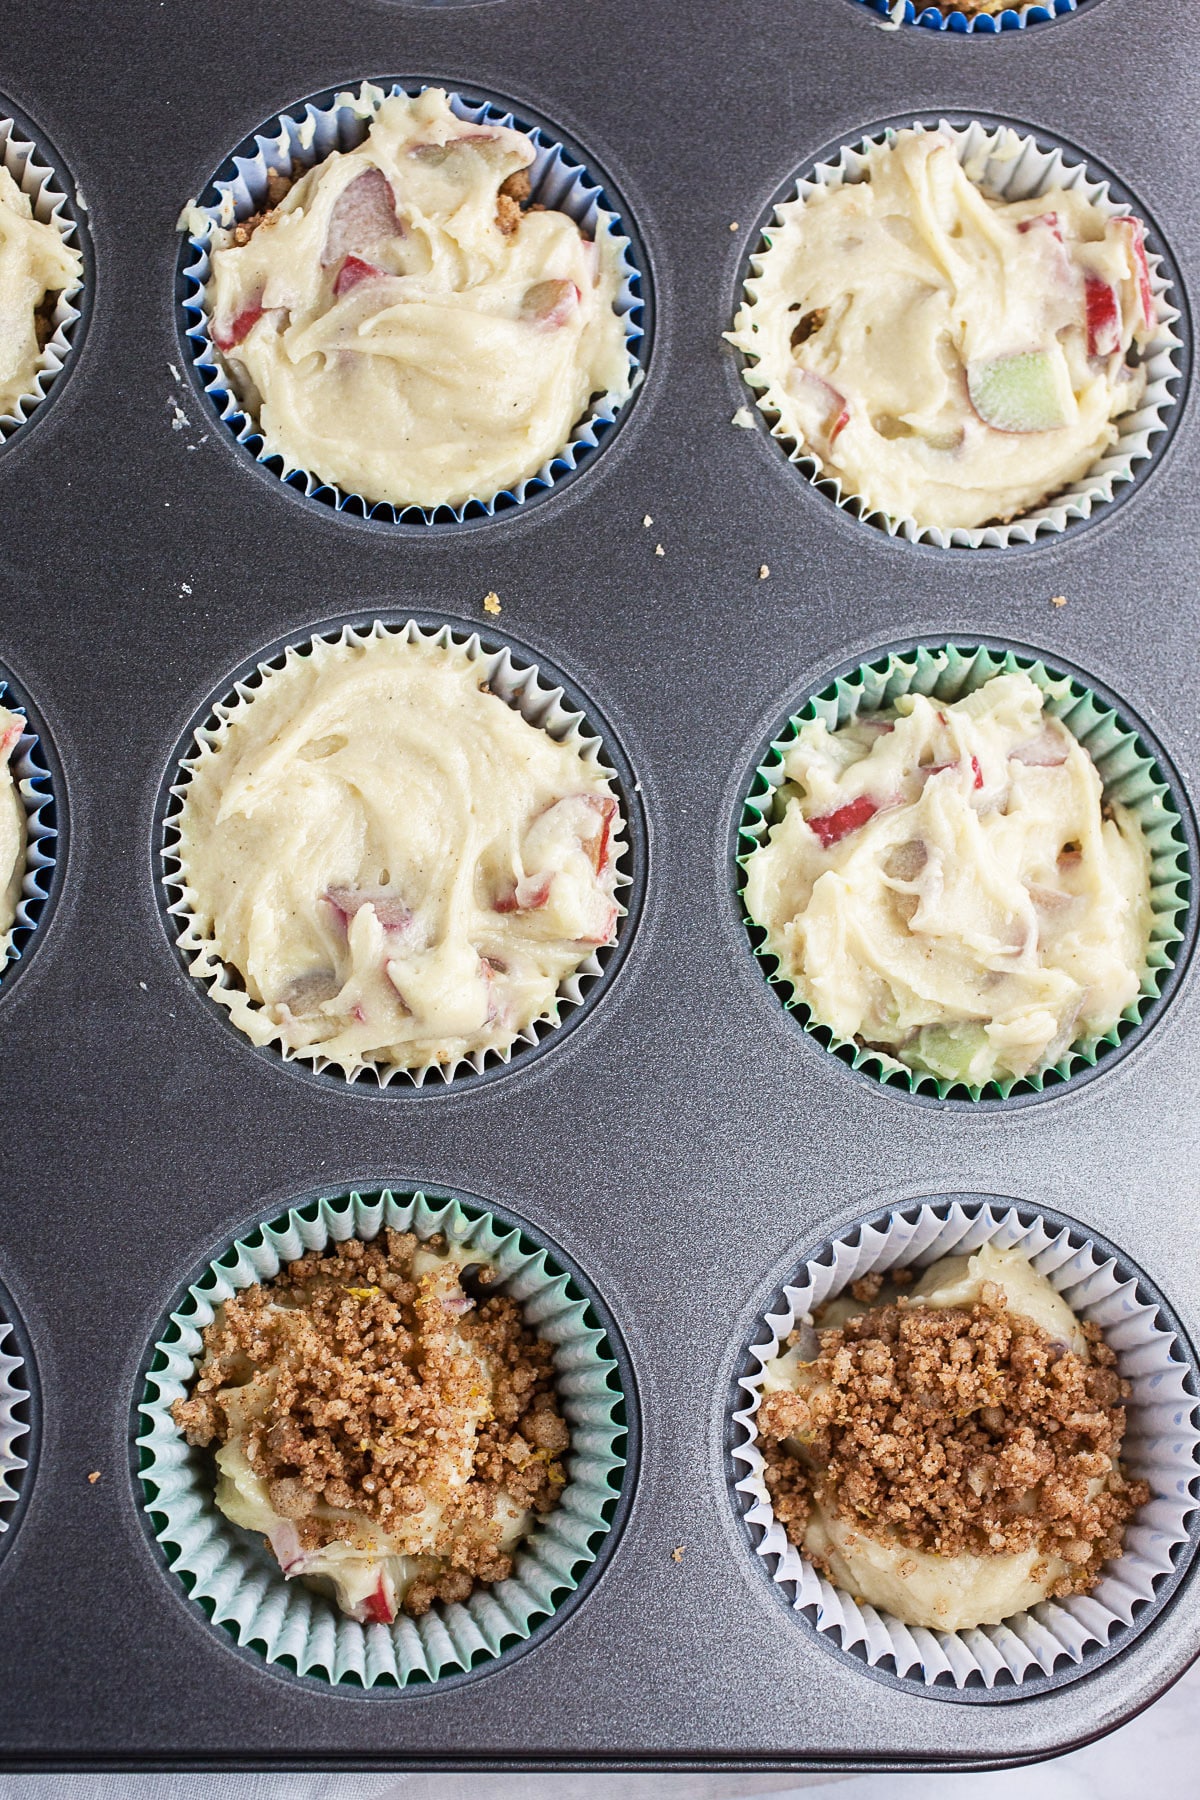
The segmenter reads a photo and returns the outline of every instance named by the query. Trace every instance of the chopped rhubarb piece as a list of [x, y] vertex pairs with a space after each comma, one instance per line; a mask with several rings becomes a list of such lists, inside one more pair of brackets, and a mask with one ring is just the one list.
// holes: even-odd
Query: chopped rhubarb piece
[[395, 1611], [387, 1592], [384, 1578], [381, 1574], [377, 1587], [365, 1598], [363, 1605], [367, 1621], [383, 1624], [390, 1624], [395, 1618]]
[[1044, 730], [1034, 739], [1009, 752], [1009, 760], [1033, 767], [1061, 767], [1067, 762], [1067, 750], [1056, 733]]
[[867, 823], [881, 808], [881, 803], [869, 795], [862, 795], [829, 813], [807, 820], [809, 827], [817, 836], [823, 848], [828, 849]]
[[344, 927], [364, 905], [371, 907], [379, 924], [387, 931], [404, 931], [412, 924], [412, 913], [399, 897], [380, 889], [361, 889], [338, 885], [329, 888], [323, 897], [340, 917]]
[[524, 877], [494, 902], [494, 911], [502, 913], [536, 910], [546, 906], [554, 874], [545, 874], [537, 877]]
[[593, 837], [585, 841], [584, 846], [588, 853], [596, 873], [601, 873], [607, 866], [610, 859], [610, 840], [613, 820], [617, 812], [617, 801], [610, 796], [588, 796], [588, 804], [599, 814], [600, 822], [598, 830]]
[[1130, 254], [1137, 282], [1144, 322], [1148, 329], [1155, 323], [1155, 306], [1153, 290], [1144, 245], [1144, 224], [1134, 216], [1115, 221], [1116, 225], [1128, 233], [1130, 244]]
[[580, 935], [576, 942], [592, 944], [606, 944], [612, 940], [618, 914], [617, 903], [609, 898], [605, 898], [603, 915], [598, 913], [596, 921], [591, 930]]
[[5, 763], [19, 740], [24, 729], [24, 720], [14, 717], [9, 724], [0, 731], [0, 766]]
[[1061, 226], [1057, 213], [1052, 212], [1036, 215], [1019, 223], [1017, 228], [1019, 233], [1027, 233], [1036, 228], [1044, 228], [1050, 231], [1060, 244], [1064, 241]]
[[227, 329], [223, 331], [214, 327], [213, 337], [217, 348], [223, 352], [227, 352], [242, 343], [264, 313], [261, 293], [257, 298], [235, 315]]
[[322, 266], [332, 267], [351, 254], [368, 250], [382, 242], [404, 235], [404, 226], [396, 214], [394, 193], [385, 175], [379, 168], [368, 168], [346, 185], [332, 208], [321, 258]]
[[982, 789], [984, 785], [984, 777], [977, 756], [971, 755], [971, 764], [974, 776], [974, 788], [978, 790]]
[[1086, 312], [1089, 356], [1107, 357], [1120, 349], [1120, 311], [1116, 290], [1099, 276], [1089, 272], [1085, 279]]
[[831, 383], [808, 369], [797, 367], [788, 375], [787, 386], [797, 403], [797, 415], [805, 438], [820, 445], [830, 446], [849, 422], [850, 415], [845, 398]]
[[555, 279], [536, 283], [526, 290], [521, 305], [521, 317], [544, 330], [556, 329], [566, 323], [574, 313], [581, 299], [581, 291], [573, 281]]
[[334, 297], [340, 297], [363, 282], [382, 277], [386, 279], [388, 272], [352, 254], [347, 256], [334, 282]]
[[967, 371], [968, 391], [971, 403], [983, 423], [998, 431], [1015, 434], [1040, 432], [1062, 428], [1072, 416], [1075, 402], [1062, 350], [1056, 344], [1052, 349], [1023, 352], [970, 364]]

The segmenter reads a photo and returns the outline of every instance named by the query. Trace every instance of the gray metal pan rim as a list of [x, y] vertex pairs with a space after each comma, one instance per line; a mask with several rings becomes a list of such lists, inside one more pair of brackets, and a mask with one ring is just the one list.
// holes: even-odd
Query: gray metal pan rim
[[790, 1276], [804, 1264], [828, 1259], [833, 1243], [898, 1215], [905, 1216], [927, 1206], [948, 1210], [957, 1204], [969, 1215], [993, 1205], [1014, 1210], [1025, 1224], [1041, 1220], [1068, 1233], [1075, 1248], [1087, 1245], [1112, 1258], [1122, 1279], [1138, 1283], [1138, 1299], [1155, 1307], [1158, 1319], [1173, 1334], [1184, 1359], [1186, 1389], [1200, 1407], [1200, 1375], [1195, 1348], [1172, 1306], [1138, 1264], [1100, 1232], [1053, 1207], [996, 1193], [914, 1195], [863, 1213], [853, 1211], [798, 1253], [789, 1252], [762, 1282], [739, 1319], [734, 1340], [740, 1347], [725, 1386], [723, 1450], [726, 1492], [735, 1517], [736, 1532], [775, 1601], [825, 1653], [870, 1679], [924, 1699], [972, 1705], [1005, 1705], [1039, 1697], [1081, 1681], [1130, 1652], [1156, 1626], [1191, 1577], [1189, 1591], [1195, 1588], [1194, 1564], [1200, 1540], [1200, 1468], [1188, 1487], [1194, 1504], [1186, 1538], [1170, 1572], [1155, 1582], [1155, 1601], [1142, 1607], [1132, 1625], [1115, 1631], [1105, 1645], [1086, 1651], [1081, 1662], [1056, 1667], [1053, 1673], [988, 1688], [970, 1683], [961, 1689], [940, 1679], [930, 1685], [870, 1664], [852, 1650], [845, 1650], [809, 1618], [810, 1608], [797, 1610], [757, 1550], [757, 1541], [736, 1486], [743, 1476], [734, 1461], [733, 1448], [739, 1439], [734, 1414], [745, 1403], [739, 1382], [752, 1371], [750, 1341], [766, 1314], [777, 1309]]
[[[1143, 1045], [1179, 990], [1189, 968], [1200, 924], [1200, 901], [1195, 890], [1200, 863], [1200, 834], [1186, 787], [1170, 756], [1139, 714], [1107, 686], [1063, 656], [1014, 639], [994, 635], [950, 632], [903, 638], [865, 649], [862, 655], [843, 659], [822, 677], [805, 684], [759, 744], [737, 788], [727, 842], [726, 867], [738, 936], [762, 978], [760, 984], [776, 999], [778, 1009], [809, 1050], [837, 1063], [846, 1076], [904, 1103], [963, 1114], [1052, 1105], [1068, 1093], [1077, 1093]], [[892, 655], [945, 647], [982, 648], [1042, 662], [1049, 672], [1071, 677], [1107, 705], [1132, 729], [1154, 761], [1169, 792], [1183, 829], [1190, 890], [1182, 926], [1183, 935], [1170, 969], [1164, 973], [1159, 994], [1146, 1005], [1138, 1021], [1126, 1029], [1117, 1045], [1100, 1049], [1095, 1063], [1037, 1091], [1014, 1092], [1005, 1097], [960, 1098], [950, 1094], [943, 1098], [878, 1079], [863, 1068], [853, 1068], [836, 1049], [830, 1049], [779, 995], [775, 983], [761, 970], [742, 896], [744, 881], [737, 854], [742, 809], [757, 770], [776, 738], [808, 701], [859, 668]]]
[[14, 989], [46, 938], [66, 879], [70, 844], [67, 794], [63, 765], [45, 719], [20, 680], [12, 674], [7, 664], [0, 662], [0, 688], [25, 716], [37, 738], [39, 755], [48, 781], [48, 801], [40, 811], [54, 830], [54, 859], [43, 896], [36, 904], [32, 926], [17, 926], [14, 932], [15, 955], [6, 963], [0, 963], [0, 1004]]
[[0, 457], [25, 444], [32, 430], [47, 413], [67, 386], [79, 362], [92, 317], [96, 282], [96, 260], [87, 214], [78, 202], [76, 184], [70, 168], [52, 140], [27, 114], [4, 94], [0, 92], [0, 118], [11, 119], [25, 139], [33, 143], [41, 159], [53, 172], [59, 193], [65, 197], [65, 210], [75, 227], [76, 246], [83, 260], [84, 274], [81, 289], [72, 302], [79, 310], [79, 316], [70, 327], [69, 351], [62, 368], [49, 385], [45, 397], [30, 413], [27, 419], [6, 437], [0, 437]]
[[[956, 127], [978, 122], [988, 129], [1008, 126], [1082, 164], [1090, 177], [1106, 182], [1115, 201], [1127, 203], [1145, 225], [1147, 246], [1160, 260], [1180, 316], [1174, 327], [1182, 343], [1176, 353], [1180, 365], [1164, 424], [1155, 434], [1149, 454], [1138, 462], [1131, 480], [1119, 484], [1111, 500], [1098, 503], [1087, 518], [1068, 520], [1064, 531], [1040, 533], [1030, 542], [993, 546], [938, 545], [887, 534], [882, 527], [839, 504], [828, 490], [828, 480], [818, 474], [812, 480], [792, 462], [752, 398], [743, 374], [750, 362], [743, 352], [730, 346], [725, 362], [729, 390], [738, 406], [749, 406], [757, 436], [775, 462], [790, 474], [792, 488], [816, 494], [826, 520], [833, 512], [842, 531], [872, 530], [889, 543], [932, 559], [952, 556], [1009, 560], [1018, 555], [1035, 555], [1071, 540], [1082, 530], [1100, 527], [1139, 492], [1169, 453], [1190, 399], [1192, 370], [1192, 313], [1188, 293], [1177, 262], [1155, 218], [1133, 190], [1103, 162], [1052, 129], [1009, 115], [947, 106], [896, 114], [868, 122], [831, 140], [793, 165], [758, 213], [736, 260], [732, 298], [726, 298], [723, 317], [728, 322], [740, 305], [752, 258], [763, 248], [764, 233], [780, 204], [794, 197], [797, 182], [842, 150], [888, 130], [919, 124], [934, 126], [942, 119]], [[930, 39], [961, 35], [951, 32], [929, 32]], [[1103, 5], [1105, 0], [1082, 0], [1086, 7]], [[865, 13], [861, 0], [845, 0]]]
[[[632, 1508], [641, 1470], [641, 1404], [633, 1361], [622, 1331], [598, 1284], [552, 1235], [509, 1207], [445, 1183], [371, 1177], [360, 1184], [309, 1188], [266, 1213], [254, 1211], [242, 1225], [209, 1239], [209, 1247], [175, 1288], [168, 1305], [159, 1310], [136, 1368], [128, 1412], [128, 1495], [158, 1574], [197, 1623], [247, 1666], [268, 1678], [341, 1702], [423, 1704], [441, 1695], [500, 1674], [526, 1655], [541, 1649], [554, 1630], [587, 1600], [616, 1553]], [[154, 1508], [142, 1486], [137, 1437], [145, 1426], [139, 1414], [157, 1342], [189, 1290], [233, 1243], [284, 1220], [289, 1212], [355, 1192], [367, 1198], [386, 1190], [398, 1195], [423, 1193], [428, 1200], [455, 1200], [470, 1214], [489, 1214], [543, 1252], [572, 1283], [602, 1329], [618, 1373], [623, 1405], [624, 1462], [605, 1534], [576, 1584], [528, 1634], [474, 1667], [399, 1687], [383, 1683], [372, 1688], [297, 1674], [282, 1664], [267, 1663], [254, 1649], [242, 1645], [206, 1614], [168, 1564], [163, 1547], [152, 1531], [149, 1515]], [[305, 1767], [317, 1765], [306, 1757]]]
[[[470, 103], [491, 105], [513, 115], [520, 130], [540, 130], [548, 140], [559, 145], [590, 175], [620, 222], [639, 281], [637, 360], [643, 378], [624, 400], [594, 448], [583, 451], [574, 467], [554, 476], [550, 484], [485, 514], [414, 521], [403, 516], [389, 517], [383, 503], [372, 503], [366, 515], [350, 501], [338, 506], [324, 483], [321, 492], [308, 495], [237, 439], [202, 382], [188, 314], [190, 280], [185, 272], [190, 240], [182, 234], [175, 258], [173, 314], [175, 338], [184, 368], [215, 435], [242, 468], [312, 516], [377, 534], [423, 539], [510, 526], [561, 493], [569, 491], [596, 466], [626, 428], [653, 370], [656, 308], [653, 266], [636, 219], [608, 168], [570, 134], [532, 106], [489, 89], [438, 75], [414, 73], [353, 77], [317, 90], [286, 104], [250, 130], [220, 162], [198, 189], [202, 198], [234, 173], [235, 159], [254, 154], [256, 140], [280, 118], [299, 112], [307, 105], [323, 106], [362, 78], [385, 88], [394, 83], [416, 92], [426, 85], [443, 85]], [[497, 0], [462, 0], [465, 5], [495, 4]]]
[[[186, 985], [244, 1050], [263, 1064], [329, 1093], [341, 1092], [393, 1103], [429, 1101], [432, 1096], [461, 1097], [520, 1073], [572, 1033], [612, 991], [630, 955], [644, 909], [649, 880], [650, 836], [641, 786], [621, 740], [605, 714], [584, 689], [555, 664], [506, 632], [426, 608], [389, 605], [345, 614], [285, 633], [229, 672], [192, 713], [170, 753], [155, 799], [150, 842], [151, 882], [158, 919]], [[448, 627], [457, 642], [477, 635], [485, 651], [508, 650], [519, 667], [536, 667], [540, 677], [562, 688], [566, 699], [600, 741], [601, 751], [614, 773], [627, 829], [627, 848], [622, 862], [631, 882], [618, 891], [627, 914], [618, 924], [616, 942], [597, 951], [603, 972], [591, 979], [582, 999], [556, 1023], [540, 1028], [536, 1045], [516, 1041], [506, 1062], [490, 1054], [482, 1070], [456, 1074], [448, 1081], [425, 1080], [418, 1084], [399, 1073], [383, 1085], [366, 1068], [351, 1080], [334, 1068], [318, 1072], [309, 1062], [286, 1057], [273, 1045], [254, 1045], [211, 997], [206, 984], [191, 974], [171, 911], [173, 882], [162, 866], [171, 849], [165, 838], [180, 807], [171, 792], [197, 730], [213, 717], [215, 707], [242, 681], [256, 682], [259, 664], [277, 662], [286, 650], [318, 638], [334, 641], [345, 628], [362, 629], [376, 621], [395, 626], [411, 620], [424, 630]]]
[[27, 1430], [18, 1437], [19, 1453], [27, 1464], [9, 1482], [16, 1490], [16, 1499], [0, 1507], [5, 1529], [0, 1535], [0, 1563], [10, 1548], [28, 1508], [37, 1476], [42, 1436], [42, 1397], [32, 1340], [20, 1310], [6, 1285], [0, 1279], [0, 1323], [11, 1327], [2, 1346], [21, 1359], [20, 1377], [27, 1396], [19, 1405]]

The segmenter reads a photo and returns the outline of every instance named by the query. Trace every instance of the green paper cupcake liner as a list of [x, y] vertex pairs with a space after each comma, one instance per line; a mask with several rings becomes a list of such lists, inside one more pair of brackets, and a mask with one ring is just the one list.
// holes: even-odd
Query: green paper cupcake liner
[[[538, 1621], [558, 1612], [597, 1560], [613, 1524], [626, 1468], [626, 1400], [610, 1345], [585, 1292], [523, 1228], [451, 1197], [383, 1191], [310, 1201], [235, 1241], [190, 1288], [153, 1343], [139, 1407], [138, 1465], [148, 1523], [171, 1569], [210, 1621], [271, 1665], [336, 1684], [391, 1691], [490, 1663], [530, 1635]], [[477, 1590], [462, 1604], [439, 1603], [419, 1620], [400, 1615], [392, 1624], [360, 1624], [341, 1614], [333, 1601], [284, 1576], [262, 1539], [231, 1524], [216, 1508], [212, 1457], [188, 1445], [170, 1415], [171, 1404], [187, 1392], [202, 1350], [202, 1330], [235, 1292], [277, 1275], [284, 1263], [352, 1237], [371, 1240], [386, 1226], [427, 1239], [439, 1232], [497, 1266], [506, 1292], [521, 1303], [526, 1322], [555, 1347], [558, 1399], [571, 1430], [567, 1481], [556, 1509], [538, 1522], [516, 1552], [511, 1578]]]
[[[783, 1003], [811, 1035], [844, 1062], [898, 1091], [945, 1100], [993, 1101], [1040, 1094], [1090, 1070], [1124, 1043], [1164, 998], [1189, 933], [1191, 896], [1188, 839], [1180, 803], [1136, 727], [1080, 680], [1035, 656], [998, 646], [948, 644], [890, 651], [831, 682], [803, 703], [761, 758], [742, 804], [736, 846], [738, 900], [754, 954]], [[885, 710], [910, 691], [952, 703], [998, 674], [1019, 671], [1026, 672], [1046, 696], [1045, 711], [1061, 721], [1087, 750], [1100, 775], [1106, 798], [1124, 806], [1140, 822], [1150, 853], [1153, 922], [1146, 969], [1139, 994], [1107, 1033], [1078, 1040], [1061, 1060], [1038, 1073], [973, 1085], [912, 1069], [883, 1050], [846, 1039], [814, 1018], [765, 944], [765, 931], [749, 916], [744, 899], [746, 863], [778, 818], [777, 794], [784, 781], [783, 757], [803, 724], [820, 718], [832, 732], [860, 715]]]

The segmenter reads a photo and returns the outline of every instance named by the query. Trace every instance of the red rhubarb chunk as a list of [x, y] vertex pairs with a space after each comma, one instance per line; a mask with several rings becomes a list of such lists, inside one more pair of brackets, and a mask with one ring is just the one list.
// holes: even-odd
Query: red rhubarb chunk
[[971, 758], [971, 764], [974, 775], [974, 788], [977, 790], [982, 789], [984, 785], [984, 777], [977, 757], [973, 754]]
[[235, 315], [229, 326], [224, 332], [214, 329], [214, 341], [221, 352], [227, 352], [242, 343], [264, 313], [261, 295]]
[[1057, 214], [1052, 212], [1038, 215], [1020, 222], [1017, 228], [1019, 233], [1027, 233], [1035, 228], [1044, 228], [1049, 230], [1059, 243], [1063, 242], [1062, 232], [1060, 222]]
[[1085, 282], [1086, 311], [1089, 355], [1106, 357], [1120, 349], [1120, 314], [1117, 294], [1114, 288], [1097, 275], [1088, 272]]
[[[6, 762], [21, 736], [24, 728], [24, 720], [16, 719], [0, 732], [0, 767]], [[607, 824], [605, 829], [607, 835]]]
[[820, 841], [823, 848], [829, 848], [866, 824], [880, 809], [880, 803], [869, 795], [862, 795], [827, 814], [811, 818], [807, 822]]
[[607, 867], [610, 856], [610, 842], [612, 823], [617, 811], [617, 801], [609, 796], [588, 796], [588, 802], [600, 815], [600, 827], [596, 835], [587, 841], [585, 846], [597, 875]]
[[334, 284], [335, 297], [340, 297], [364, 281], [387, 276], [387, 271], [354, 255], [348, 255], [339, 271]]
[[1144, 321], [1147, 327], [1152, 327], [1155, 321], [1155, 303], [1144, 243], [1144, 226], [1140, 220], [1132, 217], [1121, 222], [1129, 233], [1131, 253], [1137, 280]]
[[536, 283], [526, 290], [521, 305], [521, 317], [543, 330], [555, 329], [567, 323], [581, 300], [581, 291], [573, 281], [553, 279]]
[[396, 1615], [387, 1595], [382, 1575], [376, 1588], [363, 1602], [368, 1621], [384, 1624], [392, 1623]]
[[321, 258], [323, 266], [331, 267], [349, 255], [367, 250], [386, 240], [404, 235], [404, 226], [396, 214], [394, 193], [385, 175], [377, 168], [368, 168], [346, 185], [332, 208]]
[[546, 874], [536, 878], [526, 877], [494, 902], [494, 911], [501, 913], [536, 910], [546, 906], [553, 878], [553, 874]]

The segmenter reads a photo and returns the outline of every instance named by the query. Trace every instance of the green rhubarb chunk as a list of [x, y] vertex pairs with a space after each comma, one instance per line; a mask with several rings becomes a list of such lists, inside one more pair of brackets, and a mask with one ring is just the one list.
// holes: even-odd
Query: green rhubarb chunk
[[970, 363], [967, 373], [970, 401], [982, 421], [995, 430], [1012, 433], [1031, 433], [1058, 429], [1070, 422], [1076, 408], [1066, 363], [1059, 346], [1048, 349], [1021, 353]]
[[930, 1026], [922, 1027], [913, 1040], [896, 1051], [897, 1058], [916, 1071], [926, 1071], [947, 1081], [972, 1085], [979, 1080], [971, 1075], [971, 1064], [980, 1052], [989, 1050], [986, 1032], [982, 1025], [964, 1023], [953, 1027]]

